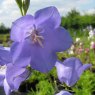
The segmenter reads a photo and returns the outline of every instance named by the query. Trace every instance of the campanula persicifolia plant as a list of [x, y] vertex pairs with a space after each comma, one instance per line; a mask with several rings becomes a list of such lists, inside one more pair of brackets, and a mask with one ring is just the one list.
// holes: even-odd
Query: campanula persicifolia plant
[[[87, 68], [91, 67], [91, 64], [87, 64], [83, 65], [81, 61], [77, 58], [72, 57], [70, 58], [65, 59], [64, 62], [58, 61], [57, 54], [57, 52], [62, 52], [68, 50], [71, 46], [73, 42], [71, 37], [69, 33], [66, 29], [61, 26], [61, 17], [56, 7], [52, 6], [41, 9], [36, 12], [35, 12], [34, 16], [30, 14], [27, 14], [27, 10], [28, 10], [30, 4], [30, 0], [15, 0], [17, 3], [21, 12], [22, 16], [15, 21], [13, 23], [11, 29], [10, 38], [13, 42], [11, 46], [12, 47], [0, 47], [0, 70], [3, 70], [1, 74], [0, 72], [0, 80], [1, 86], [4, 86], [5, 94], [7, 95], [11, 95], [11, 92], [15, 91], [19, 91], [18, 90], [22, 82], [28, 79], [31, 74], [31, 70], [36, 70], [41, 72], [42, 73], [48, 73], [54, 67], [56, 67], [57, 72], [59, 81], [63, 84], [64, 83], [69, 87], [73, 86], [79, 79], [84, 70], [89, 69]], [[58, 88], [57, 94], [54, 95], [72, 95], [68, 90], [64, 90], [64, 88], [61, 92]]]

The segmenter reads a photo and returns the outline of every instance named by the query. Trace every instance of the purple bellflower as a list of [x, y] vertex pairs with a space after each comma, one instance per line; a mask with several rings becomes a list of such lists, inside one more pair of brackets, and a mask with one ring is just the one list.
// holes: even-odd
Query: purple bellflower
[[2, 66], [0, 66], [0, 86], [4, 86], [5, 94], [7, 95], [11, 95], [9, 94], [13, 91], [17, 91], [20, 85], [23, 81], [27, 79], [30, 74], [30, 71], [25, 68], [20, 68], [16, 66], [14, 66], [14, 65], [10, 63], [9, 65], [8, 63], [6, 67], [6, 65]]
[[72, 57], [67, 59], [63, 62], [63, 63], [59, 61], [55, 63], [57, 64], [55, 65], [57, 69], [57, 74], [60, 81], [61, 82], [63, 83], [64, 81], [67, 85], [68, 86], [73, 86], [77, 81], [77, 79], [78, 81], [80, 77], [84, 70], [85, 70], [91, 67], [91, 64], [85, 64], [83, 65], [81, 61], [77, 58]]
[[53, 68], [55, 64], [57, 59], [56, 54], [56, 52], [58, 52], [66, 50], [70, 47], [72, 43], [72, 39], [69, 34], [68, 31], [61, 27], [60, 28], [61, 18], [58, 11], [55, 7], [46, 7], [48, 8], [40, 9], [40, 10], [36, 12], [34, 16], [30, 15], [27, 15], [20, 18], [15, 21], [12, 26], [11, 31], [11, 38], [14, 42], [15, 41], [12, 47], [12, 54], [14, 62], [14, 64], [17, 63], [21, 66], [23, 66], [23, 67], [29, 64], [29, 62], [32, 68], [44, 73], [47, 72]]
[[61, 90], [63, 91], [61, 91], [58, 93], [54, 95], [73, 95], [67, 91]]
[[27, 69], [25, 68], [21, 68], [18, 64], [18, 67], [16, 64], [16, 67], [13, 63], [12, 65], [12, 60], [10, 54], [10, 48], [6, 47], [0, 47], [0, 86], [4, 86], [4, 88], [6, 95], [10, 95], [11, 91], [19, 90], [18, 89], [21, 83], [29, 77], [30, 73], [31, 72]]

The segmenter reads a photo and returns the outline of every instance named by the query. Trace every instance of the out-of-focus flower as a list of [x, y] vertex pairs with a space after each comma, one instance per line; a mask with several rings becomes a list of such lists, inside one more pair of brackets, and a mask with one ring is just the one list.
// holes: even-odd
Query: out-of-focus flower
[[82, 48], [77, 48], [77, 53], [80, 54], [85, 50]]
[[73, 55], [74, 53], [74, 51], [72, 50], [68, 50], [68, 54]]
[[75, 49], [75, 46], [73, 44], [70, 49], [73, 50]]
[[77, 58], [72, 57], [67, 59], [63, 62], [63, 63], [59, 61], [57, 61], [55, 67], [56, 65], [58, 77], [61, 83], [62, 82], [63, 83], [64, 81], [67, 85], [68, 86], [73, 86], [79, 79], [84, 70], [89, 69], [87, 68], [91, 67], [91, 64], [85, 64], [83, 65], [81, 61]]
[[95, 36], [95, 32], [92, 30], [90, 30], [88, 39], [93, 39]]
[[86, 54], [88, 54], [90, 50], [89, 48], [86, 48], [85, 51]]
[[90, 25], [88, 26], [87, 27], [88, 32], [89, 31], [92, 30], [92, 26]]
[[83, 43], [81, 41], [79, 45], [82, 46], [83, 46]]
[[79, 43], [80, 42], [80, 38], [76, 38], [76, 41], [74, 42]]
[[61, 91], [58, 93], [54, 95], [73, 95], [67, 91], [61, 90], [63, 91]]
[[95, 49], [95, 42], [93, 40], [90, 44], [90, 49]]
[[72, 39], [69, 34], [64, 28], [60, 27], [61, 19], [61, 18], [58, 11], [55, 7], [49, 7], [42, 9], [36, 12], [34, 16], [30, 15], [27, 15], [20, 18], [13, 23], [11, 31], [11, 39], [15, 42], [12, 47], [12, 51], [11, 49], [13, 56], [14, 64], [17, 63], [21, 66], [23, 67], [29, 64], [29, 62], [32, 68], [37, 70], [41, 72], [47, 72], [51, 70], [54, 66], [56, 62], [57, 58], [56, 56], [56, 52], [60, 52], [66, 50], [70, 47], [72, 43]]

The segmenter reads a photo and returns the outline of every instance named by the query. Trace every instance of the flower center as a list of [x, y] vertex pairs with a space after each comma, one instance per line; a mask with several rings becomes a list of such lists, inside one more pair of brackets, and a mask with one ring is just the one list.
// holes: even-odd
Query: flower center
[[30, 36], [32, 40], [33, 44], [39, 43], [38, 44], [42, 47], [43, 47], [43, 43], [42, 43], [44, 39], [42, 35], [41, 37], [39, 34], [40, 31], [37, 30], [35, 24], [31, 33], [30, 32], [31, 35]]

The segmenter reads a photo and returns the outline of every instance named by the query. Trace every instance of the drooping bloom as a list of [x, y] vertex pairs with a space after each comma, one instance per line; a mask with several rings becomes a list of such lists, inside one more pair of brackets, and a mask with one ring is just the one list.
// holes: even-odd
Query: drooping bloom
[[80, 77], [83, 72], [84, 71], [90, 67], [91, 67], [91, 64], [85, 64], [83, 65], [81, 61], [77, 58], [72, 57], [67, 59], [63, 62], [63, 63], [59, 61], [55, 63], [57, 64], [55, 65], [57, 69], [58, 79], [59, 77], [60, 82], [63, 82], [61, 83], [65, 82], [67, 85], [68, 86], [72, 86], [78, 81]]
[[54, 95], [73, 95], [67, 91], [61, 90], [63, 91], [61, 91], [58, 93]]
[[72, 43], [72, 39], [69, 34], [64, 28], [60, 27], [61, 19], [61, 18], [58, 11], [55, 7], [46, 7], [48, 8], [40, 9], [40, 10], [36, 12], [34, 16], [30, 15], [27, 15], [20, 18], [15, 21], [12, 26], [11, 33], [11, 39], [15, 42], [12, 47], [12, 54], [14, 62], [14, 64], [17, 63], [21, 66], [23, 67], [29, 64], [30, 62], [31, 67], [34, 69], [38, 70], [42, 72], [47, 72], [52, 69], [55, 64], [57, 58], [56, 56], [56, 52], [58, 52], [66, 50], [70, 47]]
[[[10, 53], [10, 48], [4, 47], [0, 47], [0, 86], [4, 86], [4, 88], [6, 95], [10, 95], [11, 92], [15, 90], [18, 90], [19, 87], [22, 82], [27, 79], [30, 74], [30, 71], [28, 69], [19, 67], [19, 65], [17, 66], [16, 64], [16, 67], [13, 63], [12, 65], [12, 61]], [[11, 60], [8, 60], [9, 59]]]

